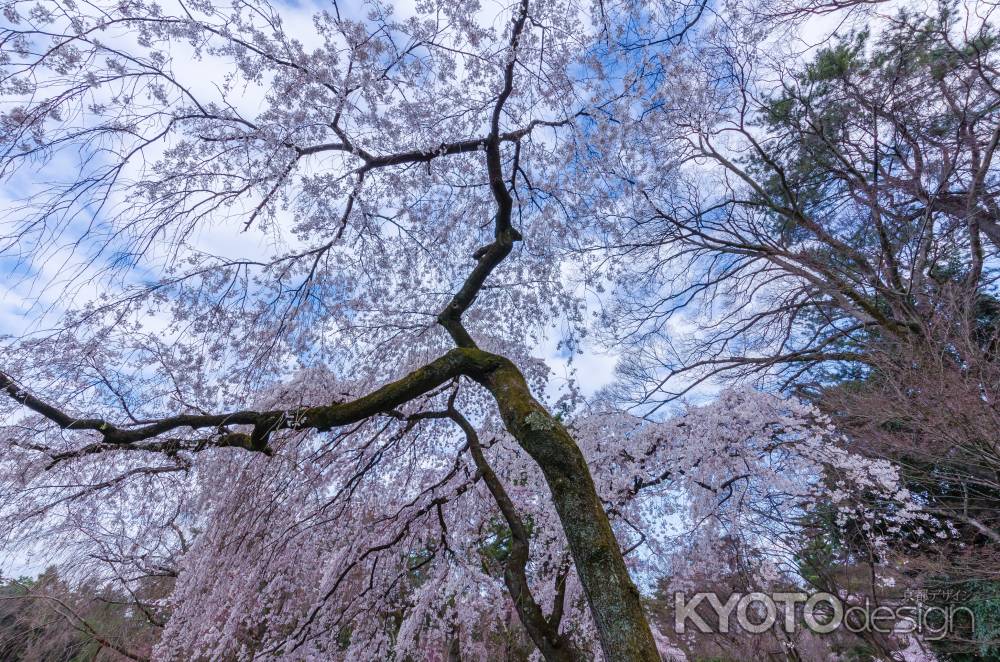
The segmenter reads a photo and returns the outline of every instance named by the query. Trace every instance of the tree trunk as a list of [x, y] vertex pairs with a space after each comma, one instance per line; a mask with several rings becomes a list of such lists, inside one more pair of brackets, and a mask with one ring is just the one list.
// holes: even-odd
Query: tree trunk
[[[582, 453], [563, 425], [533, 398], [522, 374], [511, 362], [501, 357], [492, 356], [498, 367], [473, 377], [492, 392], [506, 427], [541, 468], [547, 482], [595, 621], [604, 655], [609, 662], [659, 662], [660, 658], [636, 587], [630, 578], [620, 549]], [[479, 350], [464, 350], [485, 354]]]

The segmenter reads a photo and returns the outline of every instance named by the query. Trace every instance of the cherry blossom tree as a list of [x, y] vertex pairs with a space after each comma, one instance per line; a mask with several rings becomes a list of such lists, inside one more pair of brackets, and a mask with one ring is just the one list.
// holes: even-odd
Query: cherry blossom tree
[[[287, 27], [277, 9], [264, 3], [89, 6], [5, 4], [3, 86], [12, 102], [3, 115], [3, 171], [9, 178], [32, 172], [37, 185], [15, 208], [3, 250], [30, 273], [56, 262], [71, 305], [55, 332], [24, 336], [7, 343], [0, 386], [8, 395], [8, 416], [32, 412], [12, 425], [5, 451], [7, 520], [21, 541], [80, 530], [112, 560], [159, 573], [172, 545], [185, 544], [186, 476], [206, 470], [194, 458], [228, 448], [279, 459], [264, 466], [319, 462], [334, 446], [308, 446], [301, 434], [351, 440], [352, 474], [332, 476], [319, 469], [311, 492], [292, 491], [291, 500], [354, 498], [359, 481], [392, 479], [385, 456], [401, 451], [415, 463], [397, 490], [408, 505], [388, 529], [363, 506], [349, 509], [358, 525], [386, 537], [329, 569], [318, 603], [329, 601], [355, 569], [395, 546], [470, 486], [456, 481], [461, 462], [424, 483], [414, 436], [438, 440], [441, 419], [465, 431], [464, 451], [478, 456], [471, 426], [454, 407], [433, 407], [452, 382], [471, 379], [480, 389], [457, 403], [483, 417], [488, 393], [504, 426], [542, 469], [606, 656], [616, 659], [655, 659], [655, 648], [641, 605], [582, 454], [562, 423], [534, 398], [523, 370], [525, 342], [552, 313], [573, 314], [548, 237], [563, 231], [573, 182], [591, 176], [577, 163], [605, 129], [615, 98], [582, 8], [571, 3], [517, 4], [486, 18], [475, 3], [425, 3], [414, 16], [395, 18], [391, 7], [371, 2], [364, 17], [346, 17], [335, 4], [315, 14], [308, 43]], [[523, 530], [486, 469], [478, 470], [509, 518], [514, 541], [506, 581], [530, 637], [550, 660], [569, 654], [558, 632], [558, 606], [545, 618], [525, 585]], [[349, 383], [306, 405], [252, 406], [248, 398], [298, 364], [351, 375]], [[268, 234], [267, 251], [210, 251], [199, 242], [199, 233], [226, 228]], [[189, 60], [225, 67], [211, 86], [179, 70]], [[313, 608], [305, 622], [286, 633], [295, 650], [321, 614]], [[102, 510], [111, 500], [130, 510], [109, 525]], [[526, 235], [532, 248], [506, 260]], [[606, 27], [603, 40], [611, 44], [619, 30]], [[87, 283], [102, 291], [80, 294]]]
[[[573, 349], [584, 331], [583, 296], [571, 286], [565, 253], [624, 184], [608, 163], [633, 157], [635, 111], [704, 13], [705, 5], [522, 1], [490, 13], [476, 2], [421, 1], [410, 15], [373, 1], [355, 16], [333, 2], [308, 18], [263, 2], [4, 3], [0, 170], [22, 195], [9, 205], [0, 256], [25, 289], [37, 288], [35, 325], [3, 340], [0, 528], [6, 549], [19, 554], [42, 550], [69, 572], [97, 575], [127, 591], [162, 634], [154, 649], [127, 655], [160, 659], [360, 659], [455, 654], [484, 658], [494, 642], [522, 630], [544, 659], [660, 659], [633, 576], [664, 555], [667, 516], [678, 512], [692, 541], [727, 526], [762, 548], [780, 521], [789, 526], [826, 493], [820, 476], [843, 474], [834, 503], [869, 519], [851, 486], [866, 487], [900, 504], [890, 515], [902, 524], [916, 517], [890, 466], [865, 462], [843, 450], [827, 422], [806, 405], [761, 394], [729, 393], [716, 405], [664, 424], [581, 404], [573, 390], [547, 404], [548, 368], [529, 351], [554, 324]], [[135, 591], [144, 581], [172, 586], [167, 597], [149, 600]]]

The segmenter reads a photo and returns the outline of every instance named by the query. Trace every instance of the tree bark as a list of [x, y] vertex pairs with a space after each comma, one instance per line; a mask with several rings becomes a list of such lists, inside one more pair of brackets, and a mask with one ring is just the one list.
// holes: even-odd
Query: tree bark
[[623, 556], [602, 503], [598, 495], [583, 454], [563, 425], [534, 398], [522, 374], [509, 360], [477, 350], [464, 350], [490, 355], [497, 368], [473, 377], [490, 391], [497, 403], [506, 428], [540, 467], [548, 485], [596, 624], [603, 652], [609, 662], [659, 662], [660, 658], [642, 605], [639, 592], [628, 573]]

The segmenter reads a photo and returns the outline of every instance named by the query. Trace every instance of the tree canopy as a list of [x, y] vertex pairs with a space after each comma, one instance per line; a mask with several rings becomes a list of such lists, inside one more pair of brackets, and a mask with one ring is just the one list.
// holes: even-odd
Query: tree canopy
[[[930, 645], [916, 636], [684, 638], [662, 620], [661, 596], [713, 580], [746, 592], [809, 587], [854, 599], [889, 600], [888, 588], [972, 582], [970, 603], [987, 615], [997, 586], [998, 489], [995, 253], [1000, 246], [995, 153], [1000, 140], [997, 40], [988, 3], [927, 8], [847, 3], [521, 0], [490, 5], [454, 0], [287, 5], [259, 0], [90, 3], [6, 0], [0, 28], [0, 175], [4, 177], [0, 269], [24, 309], [0, 343], [0, 553], [9, 565], [40, 557], [55, 566], [40, 579], [1, 586], [17, 604], [46, 605], [73, 631], [45, 650], [31, 618], [0, 623], [22, 640], [8, 650], [165, 660], [443, 659], [654, 660], [713, 654], [805, 659], [854, 645], [874, 659], [930, 659]], [[943, 656], [990, 650], [989, 615], [935, 649]], [[618, 353], [618, 372], [587, 388], [573, 367], [601, 348]], [[551, 344], [569, 371], [562, 377], [541, 349]], [[815, 18], [839, 20], [835, 34]], [[799, 46], [819, 30], [819, 47]]]

